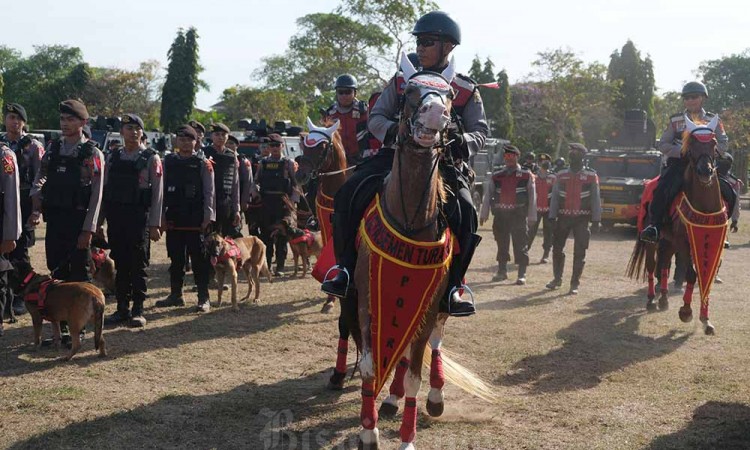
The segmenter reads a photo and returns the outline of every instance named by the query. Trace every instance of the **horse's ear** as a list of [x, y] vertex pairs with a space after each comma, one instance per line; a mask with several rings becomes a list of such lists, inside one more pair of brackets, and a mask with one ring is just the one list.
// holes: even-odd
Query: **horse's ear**
[[684, 115], [686, 126], [686, 130], [689, 132], [695, 131], [694, 130], [699, 127], [692, 121], [687, 113]]
[[452, 82], [454, 78], [456, 73], [455, 68], [455, 58], [453, 57], [452, 56], [447, 67], [443, 71], [441, 75], [450, 83]]
[[315, 126], [309, 117], [310, 116], [306, 117], [306, 123], [309, 131], [311, 131], [315, 129]]
[[713, 131], [715, 131], [717, 127], [719, 122], [719, 117], [717, 113], [711, 120], [707, 126], [709, 128]]
[[403, 50], [401, 53], [401, 60], [400, 67], [403, 74], [404, 79], [409, 80], [417, 71]]
[[330, 127], [328, 129], [327, 128], [328, 134], [332, 136], [338, 129], [340, 125], [340, 120], [337, 119], [335, 123]]

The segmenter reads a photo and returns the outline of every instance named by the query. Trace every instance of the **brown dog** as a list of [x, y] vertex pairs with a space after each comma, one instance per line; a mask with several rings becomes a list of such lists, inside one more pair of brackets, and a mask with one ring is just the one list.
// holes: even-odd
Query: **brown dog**
[[115, 283], [116, 273], [115, 264], [111, 257], [106, 253], [104, 249], [92, 246], [91, 249], [91, 256], [93, 264], [91, 266], [91, 278], [101, 287], [111, 294], [115, 293]]
[[310, 262], [309, 260], [310, 256], [319, 257], [323, 247], [322, 238], [319, 231], [311, 231], [290, 226], [286, 221], [282, 221], [277, 227], [277, 232], [283, 235], [287, 236], [289, 245], [292, 250], [294, 265], [294, 269], [293, 276], [297, 276], [299, 268], [299, 260], [302, 259], [302, 278], [306, 275], [309, 269]]
[[32, 319], [34, 330], [34, 343], [38, 349], [41, 344], [41, 339], [43, 319], [52, 322], [55, 348], [59, 349], [61, 336], [60, 321], [67, 321], [72, 339], [72, 348], [65, 360], [70, 360], [79, 350], [81, 346], [79, 333], [89, 323], [93, 323], [95, 330], [94, 343], [100, 357], [106, 356], [105, 342], [102, 333], [105, 303], [104, 296], [101, 290], [92, 284], [84, 282], [61, 282], [53, 279], [48, 275], [41, 275], [30, 270], [24, 277], [19, 289]]
[[244, 272], [248, 285], [248, 292], [240, 301], [246, 301], [250, 296], [254, 285], [255, 289], [254, 303], [259, 302], [260, 288], [260, 274], [266, 276], [269, 282], [272, 282], [271, 275], [266, 262], [266, 245], [257, 237], [253, 236], [234, 239], [225, 239], [217, 233], [211, 233], [206, 239], [205, 244], [209, 257], [217, 275], [218, 291], [218, 306], [221, 306], [224, 280], [228, 272], [231, 278], [231, 297], [233, 310], [238, 310], [237, 293], [238, 268]]

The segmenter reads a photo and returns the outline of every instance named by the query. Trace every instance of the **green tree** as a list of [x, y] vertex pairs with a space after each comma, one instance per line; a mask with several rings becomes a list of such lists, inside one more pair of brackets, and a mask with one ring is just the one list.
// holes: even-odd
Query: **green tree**
[[[276, 89], [261, 89], [244, 86], [235, 86], [224, 90], [221, 98], [220, 111], [229, 123], [234, 124], [238, 121], [245, 118], [259, 119], [266, 119], [269, 124], [279, 120], [289, 120], [297, 124], [304, 124], [308, 111], [304, 98], [287, 91]], [[311, 117], [314, 121], [317, 117]]]
[[479, 56], [475, 55], [468, 73], [471, 78], [478, 82], [482, 82], [481, 79], [483, 76], [482, 69], [482, 65]]
[[655, 96], [654, 101], [654, 115], [653, 119], [655, 124], [658, 138], [668, 125], [670, 116], [685, 109], [684, 108], [683, 101], [681, 97], [681, 92], [673, 91], [669, 91], [660, 96]]
[[162, 98], [160, 118], [160, 122], [164, 131], [171, 131], [188, 120], [192, 113], [198, 89], [209, 87], [199, 77], [203, 69], [199, 62], [198, 34], [195, 28], [191, 27], [186, 32], [180, 29], [168, 53], [169, 62], [166, 79], [162, 91]]
[[718, 59], [705, 61], [698, 67], [698, 72], [707, 86], [710, 95], [707, 105], [712, 109], [720, 112], [727, 108], [750, 103], [750, 48], [741, 53]]
[[27, 58], [21, 58], [17, 53], [0, 51], [0, 54], [11, 55], [11, 59], [5, 59], [6, 65], [3, 74], [5, 85], [4, 98], [9, 101], [17, 102], [25, 105], [31, 126], [38, 128], [59, 128], [58, 104], [63, 99], [81, 97], [91, 76], [91, 70], [83, 61], [81, 52], [79, 48], [56, 45], [51, 46], [36, 46], [32, 55]]
[[613, 104], [621, 118], [626, 110], [635, 109], [645, 110], [651, 118], [654, 113], [654, 99], [655, 85], [652, 61], [648, 55], [644, 60], [632, 41], [628, 40], [620, 51], [615, 50], [611, 56], [607, 72], [607, 80], [613, 83], [620, 83]]
[[497, 80], [499, 87], [497, 92], [498, 102], [497, 114], [494, 119], [493, 135], [504, 138], [509, 140], [513, 140], [515, 136], [514, 134], [515, 130], [514, 117], [512, 111], [512, 99], [510, 86], [508, 76], [504, 69], [497, 74]]

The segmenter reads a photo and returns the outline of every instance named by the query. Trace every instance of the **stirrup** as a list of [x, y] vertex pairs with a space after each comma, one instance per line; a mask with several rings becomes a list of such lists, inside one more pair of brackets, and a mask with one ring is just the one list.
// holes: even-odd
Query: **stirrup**
[[[347, 268], [339, 265], [334, 265], [329, 269], [324, 276], [321, 286], [327, 282], [331, 281], [334, 278], [330, 279], [328, 277], [332, 270], [337, 270], [341, 273], [345, 274], [347, 279], [344, 298], [348, 294], [351, 277]], [[337, 295], [322, 289], [320, 289], [324, 292], [330, 295], [337, 296]]]
[[[448, 297], [448, 315], [452, 315], [456, 314], [451, 311], [451, 299], [454, 293], [459, 290], [463, 289], [465, 293], [469, 292], [468, 293], [470, 297], [471, 303], [476, 312], [475, 302], [473, 292], [466, 284], [463, 284], [459, 287], [453, 287], [450, 291]], [[456, 316], [475, 314], [473, 313], [469, 314], [459, 314]]]

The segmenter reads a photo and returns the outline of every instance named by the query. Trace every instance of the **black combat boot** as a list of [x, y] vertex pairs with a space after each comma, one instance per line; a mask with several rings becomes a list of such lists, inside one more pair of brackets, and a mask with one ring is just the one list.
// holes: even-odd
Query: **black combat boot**
[[458, 317], [470, 316], [476, 313], [476, 310], [473, 299], [473, 295], [469, 289], [471, 299], [469, 301], [462, 299], [460, 293], [460, 289], [469, 290], [463, 283], [463, 280], [477, 247], [481, 240], [481, 236], [475, 233], [471, 233], [466, 240], [467, 241], [461, 248], [461, 252], [456, 259], [454, 258], [449, 269], [448, 290], [448, 312], [451, 316]]
[[558, 255], [553, 252], [553, 269], [554, 279], [546, 285], [547, 288], [554, 290], [560, 288], [562, 284], [562, 275], [563, 273], [565, 260], [563, 255]]
[[550, 249], [544, 249], [544, 252], [542, 257], [540, 261], [541, 264], [545, 264], [549, 262], [549, 259]]
[[574, 261], [569, 294], [573, 295], [577, 295], [579, 291], [580, 279], [585, 265], [585, 261]]
[[503, 263], [499, 263], [498, 268], [494, 276], [493, 277], [493, 281], [495, 282], [504, 281], [508, 279], [507, 272], [507, 264]]
[[527, 266], [525, 265], [519, 265], [518, 272], [518, 277], [516, 283], [516, 285], [525, 285], [526, 283], [526, 274]]
[[121, 310], [119, 309], [110, 315], [105, 317], [104, 321], [104, 325], [117, 325], [127, 321], [131, 318], [130, 312], [126, 310]]
[[185, 304], [182, 294], [182, 280], [171, 280], [171, 291], [168, 297], [163, 300], [155, 301], [155, 307], [177, 307], [184, 306]]

